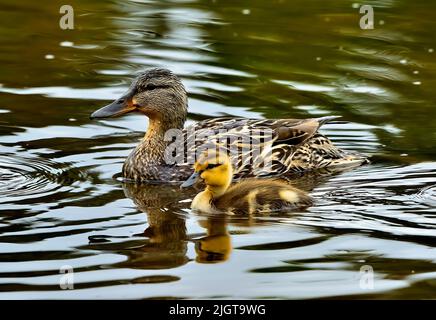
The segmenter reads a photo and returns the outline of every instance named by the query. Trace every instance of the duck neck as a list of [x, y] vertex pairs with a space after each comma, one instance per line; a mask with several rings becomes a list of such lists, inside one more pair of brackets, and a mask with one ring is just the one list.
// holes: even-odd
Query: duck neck
[[[160, 162], [164, 160], [165, 152], [168, 145], [172, 141], [165, 141], [165, 134], [170, 130], [176, 129], [180, 130], [182, 129], [186, 118], [185, 117], [174, 119], [165, 119], [157, 117], [149, 117], [149, 125], [145, 134], [138, 147], [138, 148], [142, 150], [146, 150], [147, 156], [148, 157], [155, 161]], [[181, 134], [181, 132], [174, 131], [178, 134]]]
[[226, 192], [230, 185], [232, 181], [233, 172], [231, 167], [230, 165], [227, 169], [225, 174], [219, 184], [207, 184], [207, 180], [206, 183], [207, 185], [205, 191], [207, 193], [209, 193], [212, 199], [215, 199], [221, 196]]
[[228, 186], [212, 186], [208, 185], [205, 190], [206, 193], [209, 194], [212, 199], [214, 199], [218, 198], [224, 194], [228, 188]]
[[206, 181], [206, 186], [205, 190], [199, 193], [193, 200], [191, 206], [194, 210], [195, 209], [206, 212], [213, 212], [214, 208], [213, 201], [218, 198], [224, 195], [231, 183], [232, 179], [232, 169], [230, 168], [226, 173], [223, 178], [219, 183], [211, 184], [210, 181]]

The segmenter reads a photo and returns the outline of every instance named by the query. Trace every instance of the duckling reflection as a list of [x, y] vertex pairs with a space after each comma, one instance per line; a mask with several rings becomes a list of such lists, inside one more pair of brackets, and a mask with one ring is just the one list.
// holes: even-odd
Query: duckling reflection
[[200, 226], [207, 229], [207, 235], [195, 241], [196, 261], [200, 263], [217, 263], [227, 261], [230, 255], [232, 248], [231, 241], [231, 237], [227, 229], [227, 221], [225, 216], [216, 216], [214, 217], [209, 217], [208, 219], [199, 221]]
[[129, 257], [127, 261], [122, 263], [130, 267], [134, 267], [146, 269], [163, 269], [176, 267], [184, 264], [188, 262], [187, 251], [187, 236], [184, 213], [180, 210], [190, 205], [179, 201], [190, 196], [186, 193], [181, 193], [178, 186], [157, 184], [142, 185], [126, 183], [123, 186], [125, 195], [133, 201], [138, 209], [147, 215], [148, 226], [142, 235], [149, 239], [142, 245], [133, 249], [130, 248], [124, 253]]
[[[129, 258], [120, 265], [145, 269], [164, 269], [176, 267], [186, 264], [189, 260], [187, 256], [187, 245], [189, 241], [185, 220], [185, 213], [181, 210], [190, 208], [190, 202], [182, 200], [191, 199], [202, 189], [202, 185], [181, 191], [179, 185], [147, 184], [141, 185], [137, 184], [125, 183], [123, 189], [126, 196], [132, 200], [138, 209], [147, 215], [148, 226], [141, 235], [147, 237], [146, 241], [136, 241], [128, 246], [124, 245], [123, 253]], [[250, 228], [254, 225], [262, 224], [262, 221], [254, 221], [252, 216], [230, 217], [223, 215], [214, 215], [200, 220], [199, 224], [207, 230], [207, 235], [195, 241], [196, 261], [200, 263], [214, 263], [223, 262], [229, 259], [232, 250], [231, 237], [227, 229], [229, 220], [234, 225]], [[309, 179], [307, 174], [304, 180], [294, 179], [293, 184], [301, 184], [307, 191], [323, 181], [318, 175]]]

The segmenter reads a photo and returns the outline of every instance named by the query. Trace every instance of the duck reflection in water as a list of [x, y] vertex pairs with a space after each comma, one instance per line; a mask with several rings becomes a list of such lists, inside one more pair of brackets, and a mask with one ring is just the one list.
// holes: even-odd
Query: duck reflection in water
[[[164, 269], [177, 267], [186, 264], [189, 260], [187, 253], [188, 243], [192, 240], [195, 244], [196, 257], [195, 261], [199, 263], [212, 263], [223, 262], [229, 259], [232, 249], [231, 236], [228, 230], [229, 223], [250, 228], [256, 225], [265, 223], [252, 216], [231, 217], [231, 222], [226, 214], [202, 214], [196, 213], [200, 226], [206, 229], [206, 235], [199, 238], [197, 235], [188, 236], [186, 225], [186, 215], [191, 204], [189, 199], [193, 199], [202, 188], [201, 184], [193, 188], [188, 188], [181, 190], [179, 184], [146, 184], [124, 183], [123, 188], [125, 195], [133, 201], [136, 207], [147, 215], [148, 226], [140, 236], [146, 236], [148, 241], [133, 245], [128, 244], [123, 251], [129, 257], [122, 265], [144, 269]], [[321, 184], [330, 177], [333, 173], [321, 171], [305, 175], [301, 177], [293, 176], [292, 184], [306, 191], [310, 191], [317, 186]], [[283, 214], [289, 217], [289, 212]]]
[[149, 239], [146, 243], [132, 249], [130, 248], [125, 252], [129, 258], [125, 263], [130, 267], [136, 267], [146, 269], [163, 269], [177, 267], [187, 263], [189, 260], [187, 256], [187, 236], [185, 218], [185, 214], [182, 210], [190, 205], [180, 201], [190, 196], [186, 193], [180, 194], [178, 185], [148, 184], [141, 185], [137, 184], [125, 183], [123, 187], [125, 195], [132, 200], [138, 209], [147, 215], [147, 220], [149, 225], [140, 236], [144, 236]]
[[[144, 269], [163, 269], [177, 267], [185, 264], [190, 260], [187, 256], [187, 246], [190, 238], [187, 234], [184, 209], [189, 208], [190, 202], [184, 200], [194, 197], [198, 190], [194, 189], [189, 189], [182, 193], [177, 185], [149, 184], [138, 184], [124, 183], [123, 188], [126, 196], [132, 200], [138, 209], [146, 214], [149, 225], [141, 235], [148, 238], [148, 242], [134, 249], [125, 250], [129, 258], [124, 264]], [[191, 240], [195, 243], [196, 263], [210, 263], [226, 261], [231, 253], [231, 239], [227, 229], [227, 221], [224, 215], [202, 217], [199, 221], [200, 226], [206, 229], [206, 236]]]

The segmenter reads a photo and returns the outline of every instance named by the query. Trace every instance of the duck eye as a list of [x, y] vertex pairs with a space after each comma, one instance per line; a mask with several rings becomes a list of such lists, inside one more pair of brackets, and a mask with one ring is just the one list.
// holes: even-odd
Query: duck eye
[[146, 86], [146, 90], [153, 90], [157, 88], [157, 86], [153, 84], [149, 84]]
[[222, 164], [208, 164], [207, 169], [212, 169]]

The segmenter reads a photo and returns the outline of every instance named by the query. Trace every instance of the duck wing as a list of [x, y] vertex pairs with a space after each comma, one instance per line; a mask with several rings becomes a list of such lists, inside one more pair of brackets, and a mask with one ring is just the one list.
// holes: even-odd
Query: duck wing
[[218, 134], [225, 134], [229, 131], [231, 135], [239, 132], [242, 134], [256, 131], [271, 131], [273, 135], [277, 138], [277, 143], [285, 143], [296, 146], [305, 142], [313, 136], [323, 124], [334, 120], [340, 118], [340, 116], [326, 116], [326, 117], [303, 119], [256, 119], [238, 118], [224, 117], [204, 120], [196, 123], [184, 129], [187, 138], [189, 133], [195, 131], [201, 138], [196, 140], [199, 144], [208, 140], [201, 137], [211, 133], [213, 137]]
[[208, 119], [194, 124], [184, 129], [184, 140], [187, 145], [187, 151], [186, 158], [189, 164], [193, 164], [200, 154], [208, 149], [225, 149], [232, 160], [235, 171], [234, 175], [236, 179], [249, 176], [259, 176], [284, 173], [290, 170], [293, 154], [303, 145], [316, 135], [319, 128], [325, 123], [338, 118], [337, 115], [323, 118], [301, 119], [270, 119], [222, 118]]

